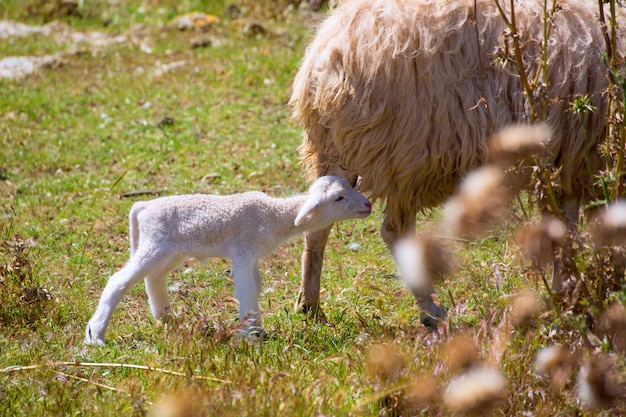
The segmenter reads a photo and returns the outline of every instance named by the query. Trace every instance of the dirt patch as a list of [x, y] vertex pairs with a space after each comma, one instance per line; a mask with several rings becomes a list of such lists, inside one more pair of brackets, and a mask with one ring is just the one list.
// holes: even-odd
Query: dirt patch
[[0, 21], [0, 39], [4, 38], [21, 37], [36, 35], [40, 35], [50, 37], [59, 44], [64, 44], [77, 47], [81, 44], [95, 48], [100, 47], [104, 47], [112, 43], [117, 43], [127, 41], [127, 35], [112, 36], [101, 32], [82, 32], [73, 30], [70, 26], [62, 22], [53, 22], [40, 26], [33, 26], [13, 21]]
[[11, 79], [20, 79], [34, 73], [40, 69], [54, 67], [62, 64], [62, 57], [58, 55], [47, 55], [43, 56], [30, 56], [8, 57], [0, 60], [0, 79], [4, 78]]
[[60, 22], [53, 22], [40, 26], [34, 26], [12, 21], [0, 21], [0, 39], [20, 38], [38, 35], [48, 37], [64, 48], [64, 52], [39, 56], [10, 56], [0, 60], [0, 79], [20, 79], [32, 74], [43, 68], [49, 68], [59, 66], [67, 56], [73, 55], [79, 52], [90, 51], [96, 51], [106, 47], [111, 44], [126, 42], [128, 38], [127, 34], [111, 35], [100, 32], [82, 32], [74, 30], [67, 24]]

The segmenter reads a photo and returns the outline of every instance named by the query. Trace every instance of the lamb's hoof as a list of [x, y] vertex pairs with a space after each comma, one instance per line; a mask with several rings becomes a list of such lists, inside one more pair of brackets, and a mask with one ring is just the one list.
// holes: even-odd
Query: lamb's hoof
[[266, 331], [264, 329], [260, 328], [258, 329], [252, 329], [247, 335], [247, 339], [251, 341], [258, 341], [260, 342], [268, 339], [268, 335]]
[[105, 344], [104, 340], [100, 339], [85, 338], [84, 340], [84, 344], [86, 345], [97, 346], [104, 346]]
[[156, 323], [157, 327], [169, 326], [167, 327], [178, 326], [183, 322], [184, 318], [182, 314], [173, 310], [172, 306], [168, 305], [159, 313], [155, 315]]
[[99, 335], [95, 333], [97, 332], [92, 331], [92, 326], [88, 323], [86, 330], [86, 332], [84, 342], [85, 345], [101, 346], [105, 345], [104, 336], [103, 334]]
[[248, 342], [261, 342], [268, 339], [268, 335], [266, 331], [261, 327], [257, 326], [253, 326], [253, 327], [242, 329], [238, 332], [238, 336], [240, 340], [244, 340]]

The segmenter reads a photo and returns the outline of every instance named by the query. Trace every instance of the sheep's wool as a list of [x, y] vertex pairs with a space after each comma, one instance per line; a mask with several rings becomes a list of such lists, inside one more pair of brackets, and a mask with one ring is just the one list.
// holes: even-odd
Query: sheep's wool
[[[294, 83], [290, 102], [294, 119], [304, 127], [304, 139], [300, 149], [309, 175], [313, 178], [329, 173], [340, 173], [349, 178], [360, 176], [360, 188], [374, 198], [387, 200], [388, 227], [401, 229], [409, 215], [444, 202], [461, 178], [488, 158], [487, 136], [511, 124], [531, 121], [531, 109], [524, 93], [514, 55], [515, 48], [505, 23], [493, 0], [352, 0], [341, 3], [321, 25], [308, 49]], [[600, 55], [607, 50], [598, 19], [598, 2], [586, 0], [560, 1], [552, 17], [547, 47], [547, 72], [543, 74], [542, 57], [544, 38], [544, 0], [520, 0], [515, 2], [515, 17], [525, 70], [530, 80], [546, 80], [546, 122], [555, 134], [548, 144], [551, 161], [561, 169], [561, 195], [589, 198], [591, 189], [587, 167], [600, 168], [600, 156], [596, 148], [603, 141], [605, 128], [607, 69]], [[569, 110], [572, 100], [587, 94], [594, 111], [581, 115]], [[618, 8], [618, 53], [623, 53], [626, 22], [624, 8]], [[499, 2], [507, 18], [511, 18], [510, 2]], [[535, 101], [540, 112], [541, 98], [537, 90]]]

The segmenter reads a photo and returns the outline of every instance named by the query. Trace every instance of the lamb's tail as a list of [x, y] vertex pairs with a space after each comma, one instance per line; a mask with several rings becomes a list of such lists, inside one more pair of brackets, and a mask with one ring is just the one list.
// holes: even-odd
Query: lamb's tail
[[139, 227], [138, 216], [140, 212], [144, 210], [146, 206], [145, 202], [136, 202], [132, 207], [130, 211], [129, 218], [129, 224], [130, 246], [130, 255], [132, 256], [136, 251], [138, 247], [140, 234]]

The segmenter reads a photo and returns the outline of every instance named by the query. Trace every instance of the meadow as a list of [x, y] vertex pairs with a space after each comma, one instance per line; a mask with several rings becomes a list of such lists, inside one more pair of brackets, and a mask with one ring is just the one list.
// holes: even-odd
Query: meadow
[[[378, 203], [369, 219], [340, 223], [331, 232], [324, 265], [321, 301], [328, 323], [320, 323], [294, 310], [300, 281], [301, 238], [294, 239], [260, 263], [264, 284], [261, 306], [267, 339], [248, 342], [237, 337], [237, 307], [228, 261], [215, 259], [204, 264], [191, 260], [169, 277], [170, 298], [180, 318], [164, 324], [151, 317], [143, 284], [134, 288], [115, 311], [104, 346], [84, 346], [84, 328], [109, 277], [128, 260], [128, 211], [134, 201], [179, 193], [229, 193], [259, 190], [278, 197], [304, 192], [307, 187], [297, 150], [302, 131], [291, 122], [287, 104], [294, 75], [315, 26], [327, 11], [313, 12], [290, 1], [111, 0], [75, 1], [53, 0], [4, 0], [0, 6], [0, 19], [48, 29], [20, 36], [0, 37], [0, 57], [53, 55], [49, 63], [24, 77], [0, 79], [0, 383], [0, 416], [89, 415], [226, 416], [369, 416], [420, 415], [593, 416], [626, 415], [624, 383], [626, 339], [626, 285], [611, 252], [596, 253], [582, 238], [576, 241], [576, 260], [580, 273], [576, 296], [564, 300], [549, 291], [550, 268], [541, 268], [522, 257], [515, 238], [521, 224], [537, 217], [531, 212], [532, 198], [519, 197], [502, 222], [478, 239], [445, 239], [455, 265], [436, 287], [449, 316], [434, 333], [420, 324], [420, 312], [409, 290], [396, 279], [397, 270], [379, 234], [384, 208]], [[479, 362], [499, 370], [505, 381], [497, 392], [470, 394], [469, 407], [456, 409], [445, 399], [446, 387], [463, 369]], [[586, 363], [598, 364], [600, 384], [615, 394], [591, 408], [581, 395], [577, 378]], [[556, 345], [568, 351], [544, 376], [535, 370], [535, 358], [542, 349]], [[418, 230], [437, 229], [440, 209], [418, 215]], [[518, 293], [531, 289], [539, 300], [524, 313]], [[182, 17], [193, 11], [204, 13], [189, 24]], [[615, 113], [624, 115], [623, 103], [617, 102]]]

